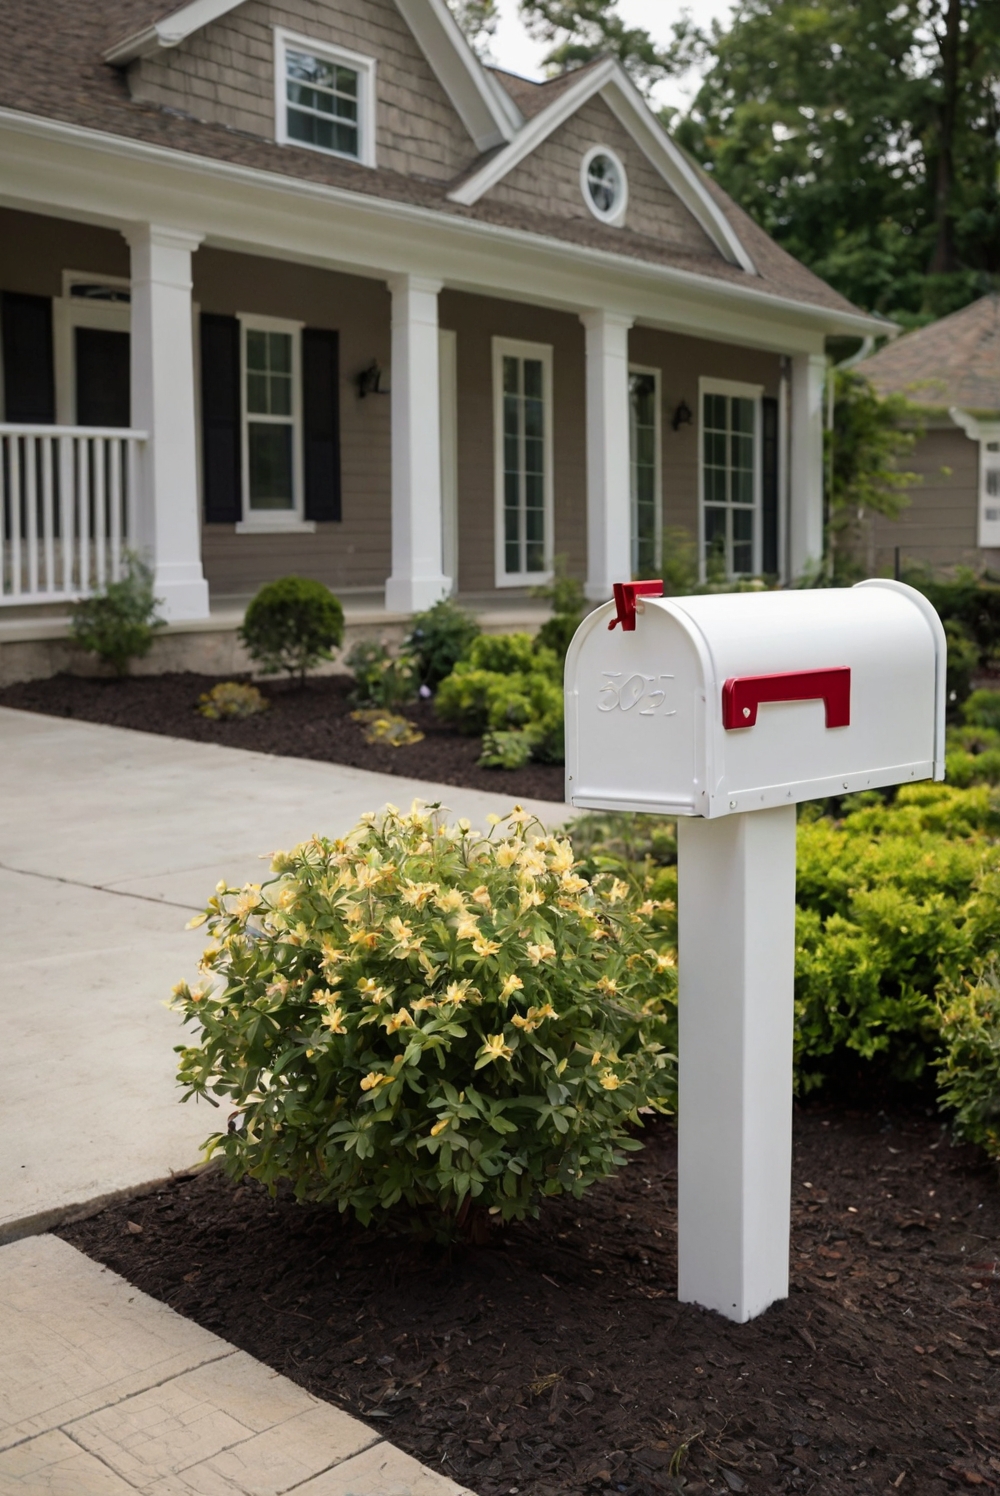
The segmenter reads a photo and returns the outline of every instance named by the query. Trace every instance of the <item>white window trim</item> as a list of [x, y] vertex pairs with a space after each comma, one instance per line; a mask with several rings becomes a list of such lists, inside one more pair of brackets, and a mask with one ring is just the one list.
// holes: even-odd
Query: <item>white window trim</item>
[[[552, 560], [554, 544], [553, 405], [553, 346], [493, 336], [492, 343], [494, 428], [495, 506], [495, 584], [497, 588], [545, 585], [553, 579]], [[541, 360], [543, 371], [543, 398], [545, 409], [544, 452], [544, 524], [545, 570], [538, 572], [507, 573], [504, 568], [504, 462], [503, 439], [503, 372], [502, 363], [504, 356]]]
[[459, 560], [457, 364], [457, 331], [439, 328], [440, 452], [442, 508], [442, 571], [445, 576], [451, 578], [453, 594], [458, 592]]
[[[662, 372], [660, 368], [630, 363], [628, 367], [628, 375], [648, 375], [653, 377], [655, 386], [654, 403], [655, 427], [654, 433], [655, 453], [655, 473], [654, 482], [656, 498], [655, 518], [654, 565], [658, 569], [662, 564], [663, 499], [662, 446]], [[633, 575], [636, 570], [637, 527], [636, 522], [637, 497], [633, 481], [634, 472], [633, 455], [631, 448], [631, 395], [630, 391], [630, 441], [629, 464], [630, 496], [630, 546]]]
[[706, 377], [699, 378], [697, 427], [698, 443], [698, 538], [699, 578], [703, 583], [706, 579], [705, 539], [704, 446], [704, 395], [717, 394], [754, 400], [754, 537], [751, 575], [759, 575], [761, 570], [762, 548], [762, 481], [761, 402], [765, 387], [761, 384], [752, 384]]
[[[301, 342], [301, 334], [304, 323], [255, 314], [237, 312], [240, 329], [240, 404], [241, 426], [242, 519], [235, 526], [236, 533], [250, 534], [271, 533], [315, 533], [316, 522], [304, 520], [304, 483]], [[251, 510], [250, 491], [248, 424], [252, 418], [247, 408], [247, 380], [246, 335], [248, 330], [279, 332], [292, 335], [292, 417], [293, 437], [292, 450], [294, 507], [290, 510]]]
[[[329, 43], [316, 40], [275, 26], [274, 33], [275, 136], [277, 143], [315, 151], [325, 156], [332, 156], [374, 168], [376, 164], [376, 59]], [[286, 55], [289, 48], [306, 52], [353, 69], [359, 77], [358, 120], [358, 156], [332, 150], [291, 138], [287, 132]]]
[[[581, 192], [585, 202], [592, 215], [601, 222], [613, 226], [620, 226], [624, 223], [628, 205], [629, 191], [627, 171], [619, 155], [611, 148], [605, 145], [595, 145], [588, 149], [581, 160], [580, 175]], [[622, 189], [620, 201], [609, 211], [601, 211], [594, 202], [589, 189], [588, 174], [591, 163], [599, 155], [606, 155], [615, 166], [619, 174]]]
[[60, 425], [77, 425], [75, 350], [75, 328], [82, 327], [128, 333], [131, 329], [131, 308], [129, 302], [103, 302], [71, 297], [70, 292], [73, 283], [86, 282], [131, 291], [130, 278], [91, 272], [62, 270], [62, 297], [52, 298], [56, 421]]
[[961, 409], [951, 408], [949, 412], [951, 418], [978, 447], [977, 526], [977, 547], [983, 549], [1000, 549], [1000, 520], [987, 519], [987, 509], [1000, 509], [1000, 498], [988, 495], [986, 490], [987, 470], [1000, 470], [1000, 454], [988, 453], [988, 444], [1000, 443], [1000, 422], [981, 420]]

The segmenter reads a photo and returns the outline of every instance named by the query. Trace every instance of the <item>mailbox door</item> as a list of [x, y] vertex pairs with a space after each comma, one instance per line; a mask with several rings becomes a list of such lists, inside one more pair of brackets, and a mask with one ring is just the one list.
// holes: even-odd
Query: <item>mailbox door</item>
[[639, 614], [634, 632], [607, 629], [616, 611], [612, 604], [597, 610], [584, 620], [571, 645], [566, 664], [567, 801], [580, 808], [641, 810], [679, 814], [703, 813], [706, 751], [704, 663], [696, 636], [661, 603]]

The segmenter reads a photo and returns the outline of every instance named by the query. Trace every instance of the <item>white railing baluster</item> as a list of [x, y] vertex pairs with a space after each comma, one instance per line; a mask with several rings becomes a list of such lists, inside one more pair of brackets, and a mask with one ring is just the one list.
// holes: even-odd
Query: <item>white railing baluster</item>
[[107, 443], [108, 451], [110, 525], [110, 557], [111, 577], [112, 581], [118, 581], [122, 573], [121, 561], [122, 543], [122, 476], [123, 444], [120, 438], [109, 438]]
[[38, 439], [41, 449], [42, 491], [42, 518], [44, 573], [44, 590], [49, 594], [55, 593], [55, 538], [53, 476], [53, 438], [46, 436]]
[[107, 583], [106, 561], [107, 507], [106, 476], [106, 447], [104, 439], [94, 439], [92, 446], [94, 464], [93, 479], [93, 529], [95, 548], [96, 578], [98, 587], [103, 588]]
[[72, 601], [122, 576], [124, 551], [134, 544], [139, 498], [139, 453], [147, 433], [125, 429], [0, 423], [0, 605]]
[[60, 589], [67, 596], [72, 594], [74, 530], [73, 519], [74, 468], [73, 459], [73, 438], [63, 434], [58, 437], [59, 513], [59, 532], [62, 580]]
[[14, 434], [9, 441], [11, 542], [11, 600], [19, 601], [23, 592], [22, 553], [22, 490], [20, 464], [21, 442], [19, 437]]
[[25, 480], [25, 526], [27, 542], [28, 577], [28, 591], [35, 595], [39, 592], [38, 553], [37, 458], [38, 454], [37, 439], [33, 434], [25, 438], [24, 463], [23, 471]]

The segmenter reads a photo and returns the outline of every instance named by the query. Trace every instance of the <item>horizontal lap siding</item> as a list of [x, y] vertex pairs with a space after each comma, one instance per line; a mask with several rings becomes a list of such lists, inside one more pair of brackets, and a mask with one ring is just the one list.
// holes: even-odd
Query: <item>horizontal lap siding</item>
[[1000, 562], [1000, 551], [977, 548], [979, 461], [979, 445], [956, 428], [928, 430], [901, 459], [899, 467], [918, 474], [922, 480], [908, 489], [909, 504], [896, 522], [879, 517], [874, 521], [874, 570], [885, 570], [894, 567], [896, 546], [900, 547], [902, 563], [917, 562], [936, 567], [958, 564], [996, 568]]
[[440, 325], [457, 332], [459, 544], [459, 587], [464, 593], [492, 590], [495, 584], [495, 491], [492, 338], [496, 336], [553, 346], [554, 554], [565, 557], [569, 573], [582, 577], [586, 571], [586, 479], [584, 330], [577, 317], [536, 307], [447, 291], [440, 297]]
[[353, 378], [374, 359], [386, 370], [390, 360], [390, 296], [382, 282], [203, 247], [194, 257], [194, 296], [202, 311], [228, 315], [252, 313], [300, 321], [311, 327], [336, 329], [340, 335], [340, 390], [342, 499], [342, 522], [318, 525], [316, 534], [237, 534], [231, 525], [206, 525], [203, 530], [203, 560], [210, 587], [216, 595], [250, 593], [265, 581], [292, 571], [322, 580], [334, 588], [381, 587], [391, 567], [389, 398], [382, 395], [359, 400]]
[[[780, 361], [778, 355], [637, 327], [630, 332], [629, 353], [634, 364], [660, 369], [664, 530], [683, 529], [696, 541], [698, 532], [699, 455], [698, 450], [698, 397], [700, 377], [719, 378], [764, 386], [764, 395], [777, 396], [780, 376]], [[683, 399], [693, 414], [691, 422], [672, 430], [673, 415]]]
[[583, 156], [592, 146], [605, 145], [616, 152], [626, 169], [629, 192], [625, 228], [700, 255], [717, 255], [717, 251], [692, 215], [645, 156], [602, 99], [591, 99], [488, 193], [486, 199], [561, 216], [595, 221], [583, 197], [579, 173]]
[[274, 140], [274, 25], [310, 38], [340, 46], [377, 60], [377, 163], [380, 168], [434, 180], [449, 180], [470, 165], [478, 154], [455, 111], [392, 0], [338, 0], [336, 7], [311, 0], [280, 4], [251, 0], [225, 17], [205, 27], [180, 46], [135, 62], [129, 74], [132, 97], [269, 140]]

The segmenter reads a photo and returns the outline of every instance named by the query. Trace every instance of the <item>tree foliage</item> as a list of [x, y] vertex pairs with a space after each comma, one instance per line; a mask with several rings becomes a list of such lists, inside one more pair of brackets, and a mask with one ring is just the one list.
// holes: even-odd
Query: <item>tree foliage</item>
[[676, 70], [674, 52], [657, 44], [648, 30], [628, 25], [618, 12], [615, 0], [521, 0], [520, 11], [531, 33], [551, 47], [543, 65], [554, 71], [563, 71], [584, 65], [601, 56], [614, 56], [640, 87], [646, 90]]
[[998, 128], [1000, 124], [1000, 7], [992, 0], [902, 0], [891, 8], [870, 0], [742, 0], [728, 29], [676, 37], [675, 59], [680, 51], [706, 68], [703, 84], [676, 136], [777, 241], [857, 303], [912, 324], [954, 310], [985, 289], [1000, 269], [1000, 196], [998, 192]]
[[900, 460], [910, 451], [919, 432], [915, 410], [901, 394], [880, 398], [869, 381], [854, 369], [834, 370], [834, 421], [826, 436], [829, 507], [829, 546], [835, 575], [842, 580], [851, 580], [850, 571], [863, 561], [858, 552], [865, 537], [866, 524], [875, 514], [897, 519], [908, 501], [906, 490], [918, 481], [917, 475], [899, 467]]

